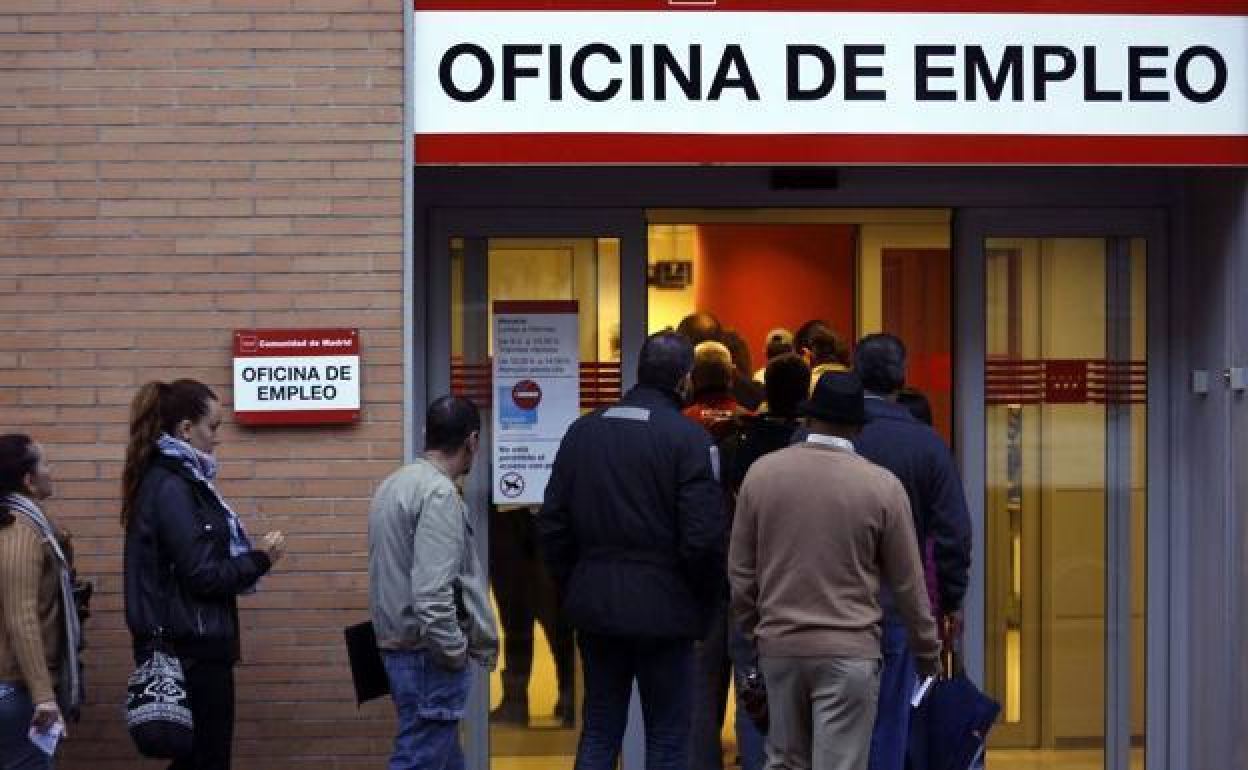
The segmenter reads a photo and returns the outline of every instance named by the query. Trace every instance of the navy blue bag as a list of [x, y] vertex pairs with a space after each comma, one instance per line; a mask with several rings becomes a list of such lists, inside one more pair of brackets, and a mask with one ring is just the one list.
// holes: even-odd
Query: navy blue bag
[[918, 707], [913, 710], [907, 755], [912, 770], [970, 770], [983, 767], [983, 757], [988, 733], [1000, 713], [1000, 704], [985, 694], [966, 676], [959, 648], [946, 639], [947, 648], [952, 654], [946, 668], [952, 675], [933, 683]]

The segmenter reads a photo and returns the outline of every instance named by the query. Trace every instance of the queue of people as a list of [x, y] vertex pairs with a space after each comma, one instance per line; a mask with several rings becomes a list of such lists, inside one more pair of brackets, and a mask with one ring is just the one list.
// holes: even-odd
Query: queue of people
[[971, 549], [969, 515], [949, 449], [932, 429], [899, 402], [905, 380], [905, 344], [889, 334], [870, 335], [859, 342], [854, 359], [826, 322], [810, 321], [793, 334], [778, 328], [767, 335], [769, 360], [758, 383], [734, 352], [718, 319], [700, 312], [645, 341], [635, 387], [616, 405], [584, 415], [566, 433], [537, 522], [545, 557], [576, 632], [585, 668], [584, 722], [576, 759], [577, 770], [614, 767], [620, 753], [629, 693], [637, 685], [645, 721], [646, 768], [722, 769], [720, 738], [731, 677], [737, 678], [738, 749], [743, 770], [802, 768], [897, 770], [906, 766], [911, 697], [921, 676], [938, 674], [942, 648], [936, 622], [959, 634]]
[[[852, 363], [841, 340], [821, 320], [768, 334], [766, 363], [757, 381], [714, 317], [698, 313], [642, 345], [636, 384], [617, 404], [582, 415], [563, 437], [540, 512], [526, 515], [558, 607], [561, 645], [577, 644], [583, 665], [584, 693], [576, 770], [610, 770], [618, 761], [634, 685], [642, 702], [648, 770], [721, 770], [720, 735], [731, 683], [735, 678], [738, 748], [743, 770], [802, 768], [899, 770], [905, 766], [910, 698], [919, 676], [938, 672], [937, 620], [959, 634], [970, 561], [969, 515], [948, 447], [905, 403], [905, 345], [892, 335], [870, 335], [858, 343]], [[194, 726], [193, 751], [170, 764], [171, 770], [230, 768], [234, 721], [234, 668], [239, 660], [238, 596], [252, 592], [285, 553], [285, 535], [270, 531], [256, 543], [215, 485], [221, 402], [211, 389], [193, 379], [144, 384], [132, 402], [122, 486], [125, 615], [137, 664], [160, 648], [180, 660]], [[444, 395], [427, 408], [424, 454], [380, 483], [369, 513], [370, 604], [373, 623], [399, 720], [391, 768], [463, 768], [457, 725], [466, 708], [474, 665], [488, 672], [498, 663], [500, 636], [476, 542], [485, 523], [466, 505], [459, 486], [481, 448], [481, 415], [471, 400]], [[54, 485], [44, 448], [26, 435], [0, 437], [0, 769], [51, 768], [53, 758], [31, 738], [65, 735], [83, 700], [79, 659], [88, 592], [76, 578], [70, 541], [45, 507]], [[501, 712], [523, 722], [528, 706], [515, 695], [527, 682], [527, 661], [508, 661], [512, 685]], [[565, 651], [557, 716], [572, 725], [571, 654]], [[511, 624], [532, 630], [531, 613]], [[507, 657], [532, 652], [511, 644]]]

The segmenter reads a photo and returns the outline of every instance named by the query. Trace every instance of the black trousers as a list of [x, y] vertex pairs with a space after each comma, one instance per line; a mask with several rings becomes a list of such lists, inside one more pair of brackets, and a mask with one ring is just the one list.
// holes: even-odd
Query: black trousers
[[570, 696], [574, 682], [575, 648], [573, 630], [564, 618], [558, 602], [556, 589], [541, 560], [534, 516], [530, 509], [501, 510], [491, 505], [489, 526], [490, 580], [498, 606], [504, 641], [504, 668], [502, 676], [505, 697], [525, 699], [528, 687], [534, 651], [534, 622], [540, 623], [552, 649], [559, 693]]
[[235, 704], [233, 663], [182, 659], [194, 724], [193, 757], [186, 760], [175, 760], [168, 770], [230, 770]]

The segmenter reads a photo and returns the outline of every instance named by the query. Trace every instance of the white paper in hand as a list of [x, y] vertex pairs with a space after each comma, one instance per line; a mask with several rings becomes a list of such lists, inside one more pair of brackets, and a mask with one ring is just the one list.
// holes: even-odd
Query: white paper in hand
[[936, 678], [932, 676], [927, 676], [916, 688], [913, 694], [910, 702], [912, 707], [917, 708], [921, 703]]
[[60, 720], [51, 726], [47, 731], [41, 732], [32, 726], [28, 734], [30, 741], [46, 754], [50, 756], [55, 754], [58, 744], [65, 731], [64, 724]]

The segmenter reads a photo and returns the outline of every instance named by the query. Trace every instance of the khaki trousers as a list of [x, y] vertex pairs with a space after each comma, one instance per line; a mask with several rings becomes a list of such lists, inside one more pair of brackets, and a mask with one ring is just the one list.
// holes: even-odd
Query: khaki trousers
[[879, 689], [880, 662], [876, 660], [829, 657], [763, 657], [760, 661], [768, 696], [771, 727], [767, 736], [767, 770], [866, 770]]

